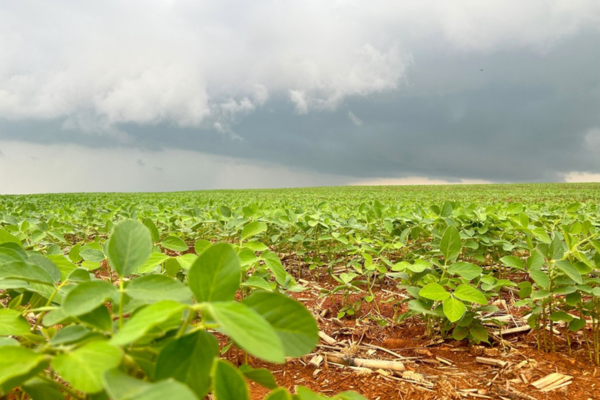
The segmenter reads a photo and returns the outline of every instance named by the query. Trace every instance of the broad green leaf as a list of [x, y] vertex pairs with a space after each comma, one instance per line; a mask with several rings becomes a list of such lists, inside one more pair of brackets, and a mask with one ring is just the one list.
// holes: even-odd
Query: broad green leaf
[[161, 242], [161, 246], [165, 248], [173, 251], [182, 252], [187, 251], [189, 248], [187, 244], [180, 238], [175, 236], [168, 236]]
[[237, 368], [227, 361], [219, 359], [216, 363], [214, 373], [214, 393], [216, 400], [240, 400], [249, 399], [249, 393], [248, 386], [242, 374], [237, 369]]
[[118, 300], [120, 295], [118, 289], [109, 283], [104, 281], [92, 281], [88, 282], [83, 282], [67, 293], [62, 305], [64, 311], [67, 316], [76, 316], [88, 313], [107, 302], [112, 300], [114, 301]]
[[22, 386], [24, 390], [33, 400], [63, 400], [66, 398], [59, 389], [55, 386], [47, 382], [37, 378], [35, 378], [30, 380]]
[[156, 252], [151, 254], [149, 258], [138, 268], [137, 273], [142, 274], [148, 273], [154, 269], [157, 265], [161, 264], [165, 261], [170, 258], [168, 255], [161, 253], [156, 253]]
[[440, 245], [440, 249], [442, 253], [447, 261], [453, 261], [457, 258], [460, 253], [461, 247], [461, 239], [458, 231], [455, 226], [448, 226], [444, 232], [441, 241]]
[[16, 279], [32, 283], [36, 283], [53, 286], [55, 281], [51, 275], [42, 267], [20, 261], [14, 261], [12, 262], [4, 263], [0, 269], [0, 279]]
[[203, 252], [193, 264], [188, 273], [188, 283], [198, 302], [215, 301], [226, 301], [233, 300], [240, 284], [241, 276], [241, 269], [239, 259], [231, 245], [224, 243], [219, 243], [210, 247]]
[[289, 275], [285, 270], [278, 256], [273, 252], [269, 250], [263, 252], [260, 258], [264, 261], [266, 266], [274, 275], [276, 280], [279, 285], [285, 285], [287, 279]]
[[266, 396], [264, 400], [292, 400], [292, 396], [289, 393], [285, 388], [279, 388], [270, 392], [267, 397]]
[[269, 389], [276, 389], [278, 386], [274, 378], [272, 372], [265, 368], [254, 368], [248, 365], [249, 364], [245, 364], [239, 367], [239, 371], [248, 379], [260, 385]]
[[113, 326], [112, 316], [105, 305], [101, 305], [92, 311], [85, 314], [79, 315], [77, 318], [84, 324], [92, 327], [101, 331], [112, 332]]
[[333, 398], [332, 400], [367, 400], [365, 397], [355, 392], [346, 391], [341, 393], [334, 397]]
[[464, 279], [471, 280], [481, 275], [483, 270], [482, 268], [474, 264], [466, 262], [460, 262], [451, 265], [448, 269], [449, 274], [458, 275]]
[[21, 336], [30, 333], [30, 326], [27, 320], [23, 317], [19, 311], [10, 309], [6, 309], [0, 308], [0, 336], [7, 336], [11, 335], [16, 336]]
[[431, 300], [440, 301], [447, 299], [451, 296], [444, 288], [444, 287], [437, 283], [432, 282], [427, 285], [420, 290], [419, 295], [420, 296]]
[[453, 330], [452, 335], [454, 339], [460, 341], [466, 338], [469, 334], [469, 327], [465, 326], [456, 326]]
[[460, 284], [454, 292], [453, 295], [459, 299], [465, 301], [473, 303], [477, 303], [482, 305], [486, 305], [488, 301], [483, 293], [471, 286], [463, 284]]
[[155, 243], [159, 241], [159, 232], [156, 226], [152, 220], [148, 218], [146, 218], [143, 223], [148, 229], [151, 235], [152, 242]]
[[62, 328], [51, 338], [50, 343], [54, 346], [72, 343], [79, 341], [87, 336], [91, 335], [93, 332], [89, 329], [84, 326], [80, 325], [69, 325], [69, 326]]
[[469, 331], [471, 336], [478, 342], [488, 342], [488, 333], [486, 328], [480, 325], [474, 325], [470, 327]]
[[230, 337], [237, 345], [251, 354], [257, 357], [270, 362], [281, 363], [285, 360], [285, 355], [284, 348], [276, 331], [265, 318], [249, 307], [242, 303], [229, 302], [202, 303], [202, 311], [204, 316], [211, 317], [219, 326], [218, 330]]
[[574, 281], [579, 284], [583, 284], [582, 277], [578, 270], [568, 261], [564, 260], [562, 261], [557, 261], [555, 265], [570, 278]]
[[520, 270], [524, 269], [523, 268], [523, 261], [519, 258], [515, 256], [505, 256], [500, 259], [501, 262], [506, 266]]
[[52, 366], [63, 379], [71, 384], [75, 389], [83, 391], [87, 393], [96, 393], [102, 390], [102, 377], [105, 371], [116, 367], [121, 363], [122, 353], [119, 348], [111, 346], [105, 341], [95, 341], [87, 344], [71, 352], [58, 355], [52, 361]]
[[185, 254], [180, 256], [177, 256], [176, 258], [178, 262], [184, 270], [189, 270], [198, 257], [197, 255], [190, 253]]
[[185, 306], [175, 301], [164, 300], [145, 307], [130, 317], [123, 327], [109, 342], [113, 345], [125, 345], [136, 341], [141, 338], [153, 328], [169, 320], [170, 318], [182, 313]]
[[34, 253], [29, 255], [28, 263], [30, 263], [38, 266], [45, 270], [52, 278], [54, 283], [58, 283], [61, 279], [61, 272], [57, 266], [50, 258], [38, 253]]
[[568, 322], [573, 321], [574, 317], [563, 311], [557, 311], [559, 312], [554, 312], [550, 315], [550, 319], [555, 322], [562, 321]]
[[60, 280], [63, 281], [78, 267], [71, 262], [65, 256], [61, 255], [48, 255], [47, 257], [56, 265], [60, 272], [60, 276], [61, 276]]
[[452, 298], [448, 298], [443, 301], [443, 311], [446, 316], [451, 322], [455, 322], [461, 319], [466, 312], [466, 308], [463, 302], [459, 300]]
[[261, 233], [266, 231], [267, 230], [267, 226], [265, 223], [261, 222], [252, 222], [244, 226], [241, 237], [242, 240], [246, 240]]
[[0, 229], [0, 244], [7, 243], [11, 243], [9, 242], [15, 243], [21, 246], [21, 241], [5, 229]]
[[576, 318], [572, 320], [571, 320], [569, 324], [569, 329], [571, 332], [575, 332], [585, 327], [586, 323], [586, 320], [582, 318]]
[[550, 283], [550, 280], [547, 274], [543, 271], [534, 269], [529, 272], [529, 274], [531, 278], [539, 287], [544, 288], [548, 288]]
[[187, 385], [195, 392], [198, 398], [202, 399], [208, 393], [210, 386], [210, 374], [214, 361], [219, 355], [219, 346], [217, 340], [212, 334], [202, 331], [179, 338], [173, 341], [163, 348], [158, 357], [156, 364], [155, 379], [160, 380], [168, 378], [172, 378]]
[[267, 291], [273, 291], [273, 290], [267, 281], [266, 281], [262, 278], [256, 277], [252, 277], [247, 280], [248, 281], [243, 282], [240, 286], [245, 287], [249, 287], [261, 289]]
[[13, 346], [2, 346], [0, 350], [1, 355], [0, 360], [0, 396], [6, 395], [12, 388], [18, 386], [46, 368], [48, 364], [48, 360], [47, 356], [23, 347]]
[[110, 237], [108, 244], [108, 258], [111, 265], [120, 276], [128, 276], [136, 272], [139, 267], [143, 265], [150, 256], [152, 252], [152, 241], [150, 233], [147, 227], [143, 224], [134, 220], [127, 220], [118, 224]]
[[244, 249], [248, 249], [254, 252], [262, 252], [268, 250], [268, 246], [267, 246], [260, 242], [256, 241], [251, 241], [244, 243], [243, 246]]
[[125, 292], [130, 298], [141, 300], [148, 303], [153, 303], [164, 300], [172, 300], [178, 302], [191, 304], [192, 300], [192, 294], [188, 287], [183, 284], [178, 280], [173, 279], [163, 275], [151, 274], [132, 280], [127, 286]]
[[167, 399], [186, 400], [198, 400], [191, 390], [185, 385], [172, 379], [163, 380], [155, 383], [151, 383], [132, 378], [117, 369], [112, 369], [104, 373], [103, 380], [105, 389], [113, 400], [163, 400]]
[[284, 295], [273, 292], [255, 292], [242, 302], [264, 317], [271, 325], [275, 330], [283, 345], [286, 357], [300, 357], [312, 351], [318, 342], [318, 328], [310, 312], [300, 303]]
[[194, 249], [196, 254], [199, 255], [205, 250], [211, 246], [211, 245], [210, 241], [203, 239], [198, 239], [194, 244]]
[[17, 340], [9, 337], [0, 337], [0, 347], [5, 346], [19, 346], [20, 344]]

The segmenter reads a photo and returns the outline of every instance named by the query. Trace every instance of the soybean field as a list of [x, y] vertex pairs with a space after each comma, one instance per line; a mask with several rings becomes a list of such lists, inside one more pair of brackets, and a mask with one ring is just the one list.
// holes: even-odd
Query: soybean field
[[158, 399], [162, 398], [234, 400], [391, 399], [532, 399], [599, 398], [600, 340], [600, 183], [418, 186], [338, 187], [264, 190], [231, 190], [160, 193], [84, 193], [0, 196], [0, 396], [10, 399]]

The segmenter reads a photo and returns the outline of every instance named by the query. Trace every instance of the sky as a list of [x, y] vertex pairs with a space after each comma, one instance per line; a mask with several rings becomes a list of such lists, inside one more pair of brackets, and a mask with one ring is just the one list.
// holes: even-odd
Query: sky
[[469, 0], [271, 1], [88, 0], [0, 0], [0, 194], [96, 191], [166, 191], [205, 189], [295, 187], [302, 186], [525, 182], [600, 181], [600, 3], [596, 0]]

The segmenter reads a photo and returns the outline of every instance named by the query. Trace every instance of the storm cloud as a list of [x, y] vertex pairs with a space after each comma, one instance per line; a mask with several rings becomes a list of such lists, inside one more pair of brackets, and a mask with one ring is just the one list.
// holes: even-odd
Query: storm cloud
[[[49, 171], [61, 163], [43, 153], [63, 152], [98, 154], [110, 159], [132, 158], [121, 166], [138, 178], [128, 180], [127, 189], [115, 184], [124, 174], [111, 167], [104, 172], [113, 177], [84, 190], [168, 190], [231, 187], [265, 187], [378, 182], [419, 177], [428, 182], [490, 181], [495, 182], [556, 181], [600, 173], [600, 4], [596, 1], [570, 1], [486, 2], [461, 0], [453, 2], [371, 1], [302, 2], [182, 1], [108, 2], [42, 1], [0, 2], [0, 145], [4, 153], [0, 173], [8, 178], [7, 170], [22, 154], [34, 151], [39, 162], [22, 164], [19, 169], [33, 178], [39, 167]], [[169, 179], [169, 166], [179, 162], [172, 154], [186, 154], [186, 165], [212, 170], [238, 165], [241, 171], [251, 169], [256, 177], [251, 182], [236, 170], [221, 181], [206, 176], [190, 185], [189, 177]], [[4, 192], [37, 191], [18, 180], [4, 182]], [[80, 190], [75, 177], [59, 190]], [[93, 157], [84, 157], [85, 171], [94, 170]], [[140, 168], [140, 160], [153, 168]]]

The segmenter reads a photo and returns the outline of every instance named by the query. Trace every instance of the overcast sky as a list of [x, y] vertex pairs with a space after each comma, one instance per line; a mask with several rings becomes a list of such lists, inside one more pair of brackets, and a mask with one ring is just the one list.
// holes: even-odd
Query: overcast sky
[[327, 1], [317, 0], [227, 1], [130, 0], [126, 1], [0, 0], [0, 193], [80, 191], [146, 191], [326, 185], [467, 182], [541, 182], [573, 180], [600, 180], [600, 0], [581, 0]]

